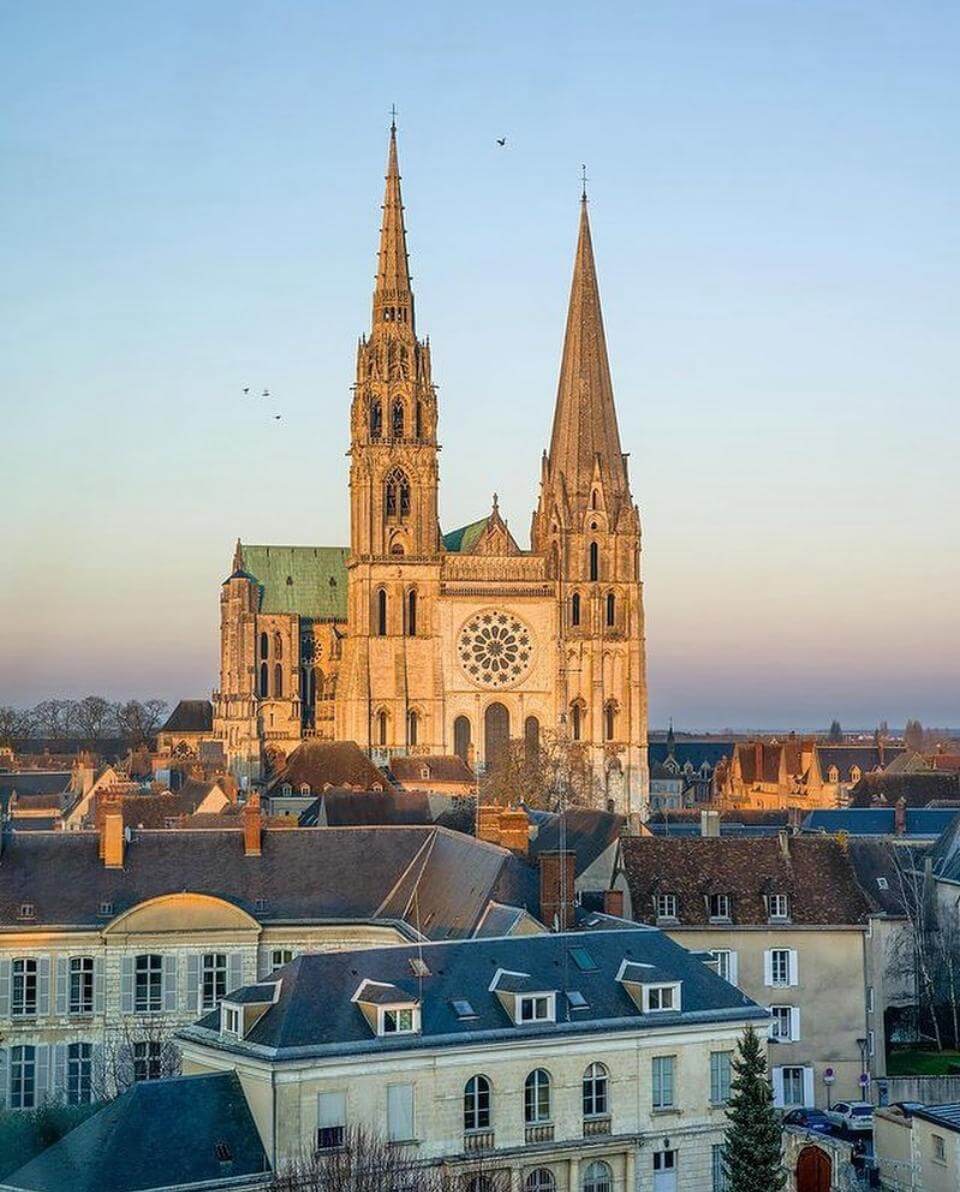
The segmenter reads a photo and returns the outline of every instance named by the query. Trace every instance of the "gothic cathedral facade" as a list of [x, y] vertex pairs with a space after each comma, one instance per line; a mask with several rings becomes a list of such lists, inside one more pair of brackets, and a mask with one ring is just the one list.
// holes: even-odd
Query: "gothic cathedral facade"
[[438, 513], [438, 406], [428, 341], [418, 338], [409, 272], [395, 128], [391, 128], [371, 332], [359, 342], [350, 419], [350, 547], [282, 547], [237, 543], [232, 572], [221, 588], [221, 676], [214, 698], [214, 729], [236, 774], [255, 780], [307, 737], [355, 741], [381, 765], [397, 754], [459, 754], [477, 768], [489, 766], [507, 741], [520, 739], [533, 748], [545, 731], [576, 744], [593, 767], [600, 803], [625, 814], [644, 814], [647, 801], [647, 697], [638, 510], [632, 499], [615, 410], [585, 196], [581, 203], [579, 232], [551, 439], [542, 459], [539, 501], [532, 520], [530, 550], [520, 549], [495, 503], [488, 516], [444, 535]]

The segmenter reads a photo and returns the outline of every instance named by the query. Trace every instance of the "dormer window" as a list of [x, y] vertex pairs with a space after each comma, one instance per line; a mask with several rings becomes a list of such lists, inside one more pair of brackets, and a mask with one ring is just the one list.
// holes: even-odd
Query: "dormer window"
[[223, 1032], [240, 1038], [242, 1034], [241, 1023], [242, 1025], [242, 1014], [240, 1008], [228, 1005], [224, 1005], [223, 1010]]
[[656, 918], [660, 919], [677, 919], [678, 903], [677, 895], [673, 893], [656, 894], [655, 901]]
[[403, 1034], [411, 1034], [416, 1032], [418, 1028], [418, 1013], [414, 1006], [407, 1007], [385, 1008], [381, 1010], [380, 1027], [379, 1031], [380, 1035]]
[[726, 894], [711, 894], [709, 897], [709, 916], [711, 921], [729, 921], [731, 916], [730, 913], [730, 896]]
[[788, 898], [786, 894], [770, 894], [767, 899], [768, 905], [768, 914], [770, 919], [775, 919], [786, 920], [789, 915], [789, 909]]
[[680, 984], [676, 983], [669, 984], [643, 985], [643, 1009], [645, 1013], [650, 1013], [676, 1011], [680, 1009]]
[[541, 994], [522, 995], [517, 998], [517, 1023], [542, 1022], [551, 1022], [555, 1020], [554, 1004], [556, 995], [552, 993], [539, 993]]

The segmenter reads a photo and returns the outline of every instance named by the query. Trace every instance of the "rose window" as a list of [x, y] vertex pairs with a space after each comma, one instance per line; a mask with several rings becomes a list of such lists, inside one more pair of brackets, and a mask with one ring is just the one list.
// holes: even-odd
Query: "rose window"
[[462, 628], [458, 639], [457, 648], [461, 666], [467, 676], [478, 684], [493, 688], [507, 687], [524, 677], [531, 665], [533, 649], [530, 630], [515, 616], [501, 611], [487, 610], [471, 618]]

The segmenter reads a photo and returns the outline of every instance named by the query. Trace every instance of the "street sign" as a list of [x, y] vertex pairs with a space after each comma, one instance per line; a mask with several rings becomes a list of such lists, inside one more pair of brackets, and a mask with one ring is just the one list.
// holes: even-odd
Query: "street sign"
[[827, 1067], [823, 1073], [823, 1080], [825, 1084], [832, 1085], [835, 1081], [836, 1077], [834, 1069], [831, 1067]]

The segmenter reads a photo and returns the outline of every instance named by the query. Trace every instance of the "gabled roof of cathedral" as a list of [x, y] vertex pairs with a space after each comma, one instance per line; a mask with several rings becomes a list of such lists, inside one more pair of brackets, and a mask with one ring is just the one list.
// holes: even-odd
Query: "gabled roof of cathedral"
[[258, 582], [261, 591], [260, 612], [296, 614], [305, 618], [347, 620], [347, 575], [346, 562], [350, 548], [342, 547], [244, 545], [240, 547], [245, 570]]
[[442, 538], [444, 549], [449, 552], [469, 553], [487, 528], [489, 518], [486, 516], [477, 521], [444, 534]]
[[581, 204], [580, 224], [548, 464], [548, 480], [562, 483], [568, 497], [588, 497], [597, 467], [608, 499], [628, 492], [628, 484], [617, 423], [585, 194]]

